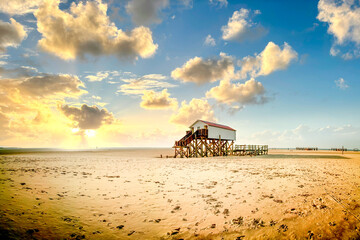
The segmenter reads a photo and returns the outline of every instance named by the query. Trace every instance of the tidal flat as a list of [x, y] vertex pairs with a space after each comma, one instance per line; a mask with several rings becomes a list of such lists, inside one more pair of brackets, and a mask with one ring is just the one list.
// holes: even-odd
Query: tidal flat
[[360, 239], [360, 154], [355, 152], [340, 152], [318, 151], [314, 152], [283, 150], [270, 150], [269, 155], [252, 157], [248, 156], [238, 156], [199, 158], [159, 158], [160, 154], [164, 156], [173, 154], [173, 149], [119, 149], [111, 150], [77, 151], [8, 152], [0, 156], [0, 237], [10, 239]]

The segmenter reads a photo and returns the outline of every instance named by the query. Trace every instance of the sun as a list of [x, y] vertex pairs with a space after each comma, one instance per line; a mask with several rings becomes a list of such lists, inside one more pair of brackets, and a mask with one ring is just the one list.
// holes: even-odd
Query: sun
[[74, 128], [70, 130], [73, 132], [71, 133], [78, 133], [80, 129], [78, 128]]
[[93, 137], [97, 136], [96, 135], [96, 131], [94, 130], [85, 130], [85, 135], [90, 138]]

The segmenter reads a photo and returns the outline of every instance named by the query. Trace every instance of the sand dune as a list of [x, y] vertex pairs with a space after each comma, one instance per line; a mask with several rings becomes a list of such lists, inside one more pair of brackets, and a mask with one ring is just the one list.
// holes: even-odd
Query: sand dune
[[84, 152], [54, 152], [10, 154], [0, 156], [0, 235], [14, 239], [187, 239], [346, 239], [360, 238], [360, 154], [352, 153], [318, 152], [288, 151], [270, 151], [270, 155], [254, 157], [222, 157], [189, 159], [157, 158], [161, 155], [173, 155], [172, 149], [137, 149]]

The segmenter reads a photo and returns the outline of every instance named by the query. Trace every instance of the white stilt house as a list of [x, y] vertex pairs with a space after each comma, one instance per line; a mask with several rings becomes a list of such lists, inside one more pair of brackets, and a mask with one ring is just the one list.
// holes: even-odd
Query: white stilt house
[[234, 142], [236, 139], [236, 130], [228, 126], [223, 125], [202, 120], [197, 120], [190, 126], [190, 130], [186, 132], [186, 134], [183, 138], [178, 141], [176, 141], [174, 146], [175, 150], [175, 157], [179, 155], [181, 157], [194, 157], [217, 156], [232, 155], [234, 148]]
[[206, 121], [200, 120], [196, 120], [190, 127], [193, 133], [194, 132], [199, 129], [208, 129], [208, 138], [211, 139], [220, 139], [234, 141], [236, 140], [236, 130], [228, 126], [223, 125]]

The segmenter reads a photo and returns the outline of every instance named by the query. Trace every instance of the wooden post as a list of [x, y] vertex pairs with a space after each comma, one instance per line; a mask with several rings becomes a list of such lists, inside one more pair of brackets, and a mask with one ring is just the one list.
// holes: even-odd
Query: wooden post
[[198, 152], [197, 141], [197, 137], [195, 134], [195, 157], [198, 157]]
[[208, 157], [208, 146], [207, 139], [205, 139], [205, 156]]
[[219, 135], [219, 140], [218, 151], [218, 155], [221, 156], [221, 135]]
[[215, 149], [215, 142], [213, 138], [212, 140], [212, 146], [213, 152], [213, 156], [216, 156]]
[[234, 141], [232, 141], [232, 150], [231, 155], [233, 155], [234, 151]]
[[204, 157], [204, 141], [203, 143], [204, 139], [205, 138], [201, 137], [201, 145], [200, 143], [201, 151], [201, 157]]

